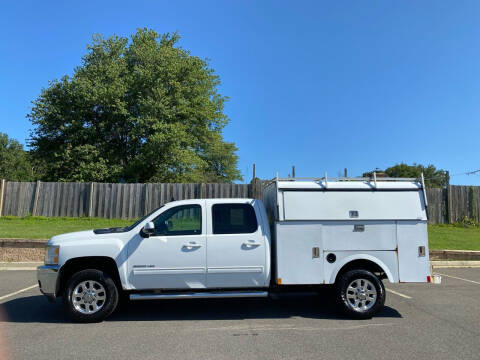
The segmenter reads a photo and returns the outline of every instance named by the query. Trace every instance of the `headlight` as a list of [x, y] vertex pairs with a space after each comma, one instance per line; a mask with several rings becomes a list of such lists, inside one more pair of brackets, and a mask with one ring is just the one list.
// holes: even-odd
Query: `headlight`
[[44, 258], [45, 265], [58, 265], [59, 259], [59, 246], [47, 245], [45, 255], [45, 260]]

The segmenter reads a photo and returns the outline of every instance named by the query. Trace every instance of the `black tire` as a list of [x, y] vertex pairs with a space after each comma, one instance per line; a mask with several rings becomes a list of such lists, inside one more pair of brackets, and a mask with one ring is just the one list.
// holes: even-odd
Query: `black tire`
[[[68, 280], [63, 297], [63, 301], [66, 315], [74, 322], [88, 323], [95, 322], [101, 322], [113, 312], [117, 306], [119, 299], [119, 293], [116, 285], [113, 279], [106, 273], [102, 271], [94, 269], [88, 269], [77, 272]], [[74, 302], [73, 293], [76, 287], [86, 282], [89, 287], [91, 281], [95, 292], [95, 287], [100, 290], [99, 296], [105, 298], [105, 300], [98, 300], [94, 303], [100, 308], [91, 313], [85, 313], [85, 305], [78, 306], [78, 300], [82, 299], [80, 295], [76, 297]], [[103, 292], [101, 287], [103, 287]]]
[[[385, 289], [383, 283], [376, 275], [369, 271], [365, 270], [351, 270], [341, 275], [336, 284], [336, 296], [342, 309], [349, 317], [357, 319], [368, 319], [374, 316], [383, 308], [385, 301]], [[376, 293], [373, 299], [373, 290], [373, 286]], [[357, 289], [357, 285], [361, 286], [358, 291], [353, 289]], [[355, 285], [349, 289], [350, 284]], [[364, 289], [367, 289], [367, 297]], [[357, 301], [359, 301], [357, 306]]]

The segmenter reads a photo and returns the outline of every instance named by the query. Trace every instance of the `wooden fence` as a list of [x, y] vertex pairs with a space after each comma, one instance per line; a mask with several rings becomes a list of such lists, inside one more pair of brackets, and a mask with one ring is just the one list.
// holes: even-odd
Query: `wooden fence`
[[433, 224], [448, 223], [455, 223], [467, 218], [479, 221], [480, 217], [480, 186], [449, 186], [444, 189], [427, 189], [429, 223]]
[[156, 184], [122, 184], [100, 183], [34, 182], [8, 182], [2, 181], [0, 185], [0, 216], [27, 216], [25, 215], [56, 217], [91, 217], [133, 219], [140, 217], [168, 202], [174, 200], [205, 198], [241, 198], [250, 197], [261, 198], [261, 183], [256, 186], [248, 184], [186, 184], [182, 183]]
[[[143, 216], [158, 207], [172, 200], [177, 200], [203, 198], [241, 198], [248, 197], [262, 199], [263, 187], [264, 182], [258, 181], [253, 184], [173, 184], [121, 184], [99, 183], [28, 182], [7, 182], [2, 180], [0, 184], [0, 216], [24, 216], [29, 215], [55, 217], [61, 216], [70, 217], [91, 217], [133, 219]], [[480, 220], [480, 186], [450, 186], [445, 189], [427, 189], [429, 223], [433, 224], [446, 223], [453, 223], [461, 220], [465, 217], [476, 220]]]

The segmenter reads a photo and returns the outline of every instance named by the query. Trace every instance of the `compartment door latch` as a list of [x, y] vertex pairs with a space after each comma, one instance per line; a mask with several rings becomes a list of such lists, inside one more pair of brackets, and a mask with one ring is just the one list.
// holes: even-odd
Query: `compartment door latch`
[[419, 246], [418, 251], [418, 256], [421, 257], [425, 257], [426, 253], [425, 250], [425, 246]]

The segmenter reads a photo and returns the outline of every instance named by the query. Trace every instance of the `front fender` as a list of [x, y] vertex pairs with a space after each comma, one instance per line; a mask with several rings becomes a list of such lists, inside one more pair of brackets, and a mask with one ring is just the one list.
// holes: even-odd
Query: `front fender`
[[68, 242], [60, 244], [59, 265], [62, 266], [70, 259], [86, 257], [107, 257], [113, 259], [117, 265], [120, 279], [123, 287], [127, 284], [127, 259], [126, 246], [120, 239], [112, 238], [106, 239], [95, 239], [95, 241], [81, 240]]

